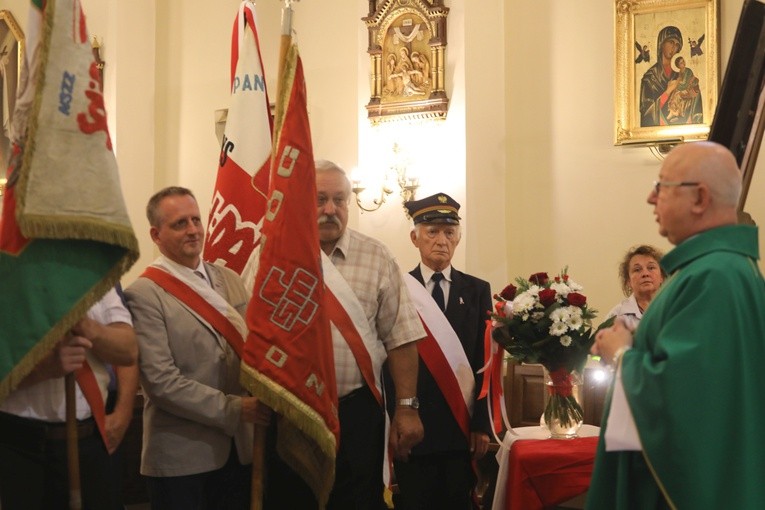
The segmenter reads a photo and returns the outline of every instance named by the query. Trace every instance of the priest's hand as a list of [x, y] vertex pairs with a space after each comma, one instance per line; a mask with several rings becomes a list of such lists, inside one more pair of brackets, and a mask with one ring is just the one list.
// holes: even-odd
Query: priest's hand
[[399, 407], [396, 410], [392, 420], [389, 441], [389, 445], [396, 458], [404, 461], [408, 460], [412, 448], [422, 440], [424, 436], [424, 429], [417, 410], [408, 408]]
[[605, 361], [610, 364], [614, 362], [614, 358], [618, 352], [622, 352], [632, 346], [633, 340], [633, 333], [621, 318], [617, 318], [612, 327], [603, 329], [598, 332], [595, 337], [595, 341], [591, 349], [591, 354], [600, 356]]

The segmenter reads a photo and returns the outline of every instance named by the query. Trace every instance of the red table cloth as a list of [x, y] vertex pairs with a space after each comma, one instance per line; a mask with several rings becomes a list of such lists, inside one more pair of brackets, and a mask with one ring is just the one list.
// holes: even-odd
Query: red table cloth
[[511, 510], [540, 510], [557, 505], [585, 492], [589, 486], [593, 469], [595, 453], [598, 437], [581, 437], [568, 440], [546, 439], [541, 440], [533, 439], [515, 441], [510, 448], [506, 492], [506, 509]]

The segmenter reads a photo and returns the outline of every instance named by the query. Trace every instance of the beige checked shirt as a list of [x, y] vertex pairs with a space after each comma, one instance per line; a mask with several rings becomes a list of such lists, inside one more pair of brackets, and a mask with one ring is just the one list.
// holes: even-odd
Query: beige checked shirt
[[[331, 260], [359, 299], [371, 328], [388, 351], [407, 343], [419, 340], [426, 335], [402, 278], [401, 271], [390, 251], [380, 241], [347, 228], [329, 256]], [[352, 354], [346, 343], [334, 344], [338, 396], [343, 396], [363, 385], [364, 380]]]

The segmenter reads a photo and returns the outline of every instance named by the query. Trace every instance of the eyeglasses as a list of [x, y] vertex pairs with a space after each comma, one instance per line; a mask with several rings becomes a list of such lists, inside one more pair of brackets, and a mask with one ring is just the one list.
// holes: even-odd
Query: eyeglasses
[[701, 184], [700, 182], [692, 181], [675, 181], [677, 182], [669, 181], [653, 181], [653, 192], [658, 195], [661, 187], [678, 187], [697, 186]]

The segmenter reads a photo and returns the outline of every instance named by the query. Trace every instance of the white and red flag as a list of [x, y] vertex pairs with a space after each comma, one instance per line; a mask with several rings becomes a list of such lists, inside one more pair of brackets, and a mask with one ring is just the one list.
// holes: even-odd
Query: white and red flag
[[268, 192], [272, 127], [253, 4], [245, 0], [241, 4], [233, 27], [231, 57], [231, 99], [220, 154], [218, 171], [207, 228], [204, 251], [205, 260], [223, 265], [246, 277], [254, 250], [259, 245]]
[[315, 168], [306, 102], [306, 92], [302, 66], [297, 49], [294, 45], [288, 51], [283, 67], [277, 104], [274, 153], [271, 171], [270, 196], [263, 229], [264, 240], [260, 252], [260, 262], [247, 312], [248, 338], [245, 344], [241, 375], [241, 380], [250, 391], [278, 414], [277, 451], [282, 458], [313, 490], [321, 508], [325, 505], [334, 481], [336, 452], [339, 436], [338, 404], [331, 330], [325, 303], [325, 288], [320, 259], [316, 198]]

